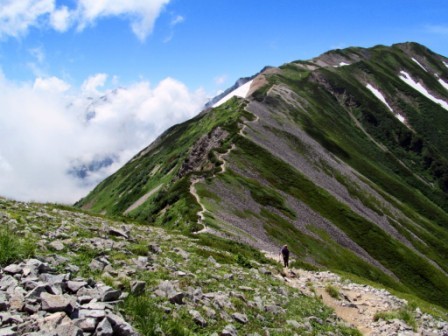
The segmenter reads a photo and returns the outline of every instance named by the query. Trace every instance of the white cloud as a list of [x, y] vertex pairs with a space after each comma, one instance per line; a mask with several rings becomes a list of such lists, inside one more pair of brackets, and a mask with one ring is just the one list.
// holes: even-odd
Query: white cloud
[[50, 23], [52, 27], [56, 30], [60, 32], [64, 32], [67, 31], [71, 23], [72, 16], [69, 10], [66, 6], [62, 6], [61, 8], [57, 9], [54, 10], [51, 14], [50, 19]]
[[153, 0], [149, 1], [133, 0], [124, 1], [120, 0], [79, 0], [78, 3], [79, 23], [78, 28], [82, 30], [86, 26], [93, 23], [100, 18], [114, 16], [122, 16], [130, 20], [132, 30], [139, 39], [143, 41], [152, 31], [155, 21], [166, 4], [167, 5], [171, 0]]
[[39, 25], [41, 17], [53, 11], [54, 9], [54, 0], [0, 0], [0, 37], [9, 36], [18, 37], [26, 33], [30, 27]]
[[[100, 19], [108, 17], [120, 17], [130, 22], [131, 29], [138, 38], [142, 41], [152, 32], [155, 21], [163, 9], [171, 0], [94, 0], [75, 0], [74, 7], [70, 8], [63, 6], [57, 7], [54, 0], [0, 0], [0, 37], [12, 36], [13, 37], [19, 37], [26, 34], [31, 27], [51, 27], [60, 32], [66, 32], [70, 27], [75, 26], [81, 31], [88, 26], [93, 25]], [[183, 17], [178, 15], [176, 24], [183, 21]]]
[[227, 80], [228, 76], [224, 74], [225, 75], [221, 75], [214, 78], [214, 80], [215, 84], [220, 85], [224, 84]]
[[[50, 201], [71, 203], [82, 197], [98, 182], [119, 168], [141, 149], [150, 144], [159, 134], [172, 125], [183, 121], [196, 115], [207, 99], [203, 90], [192, 92], [183, 83], [168, 77], [153, 87], [147, 82], [138, 82], [129, 87], [106, 92], [100, 91], [93, 83], [102, 76], [93, 76], [84, 83], [97, 91], [87, 95], [87, 91], [72, 89], [68, 91], [69, 85], [57, 77], [37, 78], [34, 83], [16, 83], [8, 80], [0, 73], [0, 100], [2, 108], [0, 115], [0, 195], [23, 200]], [[95, 160], [99, 162], [105, 159], [113, 159], [113, 164], [89, 173], [82, 180], [70, 173], [74, 166], [87, 166]]]
[[177, 25], [184, 22], [185, 20], [184, 16], [178, 15], [176, 16], [171, 20], [170, 25], [173, 26]]
[[94, 93], [98, 93], [97, 89], [104, 86], [106, 82], [108, 77], [107, 74], [101, 73], [89, 77], [82, 85], [82, 89], [85, 93], [89, 94]]
[[34, 90], [44, 91], [49, 92], [60, 93], [65, 92], [70, 89], [70, 85], [62, 80], [58, 78], [53, 76], [53, 77], [42, 78], [40, 77], [36, 78], [33, 87]]

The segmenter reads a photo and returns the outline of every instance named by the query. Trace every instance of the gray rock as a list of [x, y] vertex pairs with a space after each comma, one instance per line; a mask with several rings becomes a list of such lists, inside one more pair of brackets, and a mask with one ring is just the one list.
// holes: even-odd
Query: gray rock
[[97, 326], [95, 332], [95, 336], [112, 336], [113, 334], [113, 329], [111, 323], [110, 323], [108, 318], [104, 318]]
[[300, 328], [304, 325], [301, 324], [295, 320], [288, 320], [286, 321], [288, 325], [293, 327], [294, 328]]
[[323, 325], [323, 320], [319, 318], [314, 316], [310, 316], [309, 318], [308, 316], [308, 321], [312, 323], [313, 322], [317, 323], [321, 325]]
[[148, 245], [149, 249], [152, 253], [158, 254], [162, 252], [162, 250], [159, 245], [152, 243]]
[[112, 326], [114, 333], [114, 335], [121, 336], [136, 336], [138, 335], [133, 329], [130, 325], [130, 324], [126, 322], [119, 316], [112, 313], [107, 314], [107, 318]]
[[3, 269], [5, 273], [11, 274], [15, 275], [16, 274], [22, 273], [23, 268], [20, 266], [16, 264], [10, 264]]
[[183, 258], [186, 259], [190, 258], [189, 257], [189, 253], [180, 248], [174, 248], [173, 250], [179, 255]]
[[89, 318], [100, 319], [105, 317], [106, 315], [106, 314], [105, 310], [97, 309], [92, 309], [94, 310], [88, 309], [80, 309], [78, 314], [79, 318]]
[[25, 312], [30, 314], [34, 314], [38, 312], [39, 311], [41, 307], [40, 303], [34, 300], [26, 301], [22, 309]]
[[106, 265], [103, 263], [95, 259], [93, 259], [89, 265], [89, 268], [95, 271], [103, 271]]
[[54, 330], [53, 335], [56, 336], [83, 336], [83, 331], [79, 328], [72, 322], [60, 326]]
[[177, 292], [177, 293], [169, 297], [168, 298], [171, 303], [176, 304], [183, 304], [183, 299], [185, 296], [186, 295], [182, 292]]
[[49, 246], [50, 247], [54, 250], [57, 251], [63, 251], [65, 248], [64, 244], [60, 241], [54, 241], [50, 243]]
[[266, 305], [264, 308], [265, 311], [271, 313], [276, 314], [280, 314], [284, 312], [284, 309], [282, 307], [275, 305]]
[[9, 327], [5, 328], [0, 328], [0, 336], [16, 336], [19, 334], [13, 329], [16, 329], [16, 327]]
[[59, 285], [69, 280], [70, 276], [70, 274], [56, 274], [58, 275], [47, 273], [42, 273], [39, 277], [40, 280], [46, 283], [51, 286], [52, 285]]
[[39, 285], [29, 292], [28, 293], [25, 297], [25, 299], [35, 299], [40, 298], [41, 294], [43, 293], [47, 293], [47, 286], [42, 284], [43, 285]]
[[206, 327], [207, 326], [207, 322], [201, 315], [198, 311], [194, 310], [190, 310], [189, 312], [192, 317], [193, 317], [193, 321], [198, 325], [202, 327]]
[[121, 294], [121, 291], [119, 290], [114, 289], [108, 286], [101, 286], [103, 287], [99, 287], [100, 299], [100, 301], [105, 302], [115, 301], [118, 300]]
[[6, 293], [0, 292], [0, 311], [5, 311], [9, 309], [10, 307], [9, 303], [5, 294]]
[[109, 227], [108, 233], [111, 235], [126, 238], [124, 239], [129, 239], [129, 238], [128, 234], [124, 231], [116, 228], [111, 227], [110, 229]]
[[143, 293], [145, 289], [146, 285], [147, 284], [143, 281], [132, 281], [131, 284], [131, 290], [130, 288], [131, 293], [135, 295], [139, 295]]
[[248, 319], [246, 315], [244, 314], [238, 313], [234, 313], [230, 315], [232, 316], [232, 318], [236, 321], [242, 324], [244, 324], [248, 323]]
[[79, 328], [84, 332], [91, 332], [95, 331], [97, 324], [97, 319], [95, 318], [80, 318], [73, 321], [75, 325]]
[[40, 296], [42, 304], [42, 309], [49, 312], [64, 312], [71, 313], [75, 306], [73, 298], [67, 295], [54, 295], [47, 293], [42, 293]]
[[203, 306], [203, 309], [205, 313], [207, 316], [208, 317], [214, 319], [216, 318], [216, 311], [213, 309], [206, 306]]
[[18, 283], [18, 282], [15, 278], [10, 275], [5, 275], [0, 281], [0, 290], [5, 290], [5, 291], [12, 287], [13, 288], [17, 287]]
[[71, 321], [67, 314], [63, 312], [58, 312], [47, 316], [44, 318], [40, 320], [38, 320], [38, 324], [40, 331], [45, 332], [50, 332], [59, 327], [60, 325], [67, 324]]
[[87, 286], [87, 282], [85, 281], [68, 281], [67, 284], [67, 288], [73, 293], [77, 293], [80, 288]]
[[220, 334], [220, 336], [237, 336], [238, 334], [236, 328], [232, 325], [230, 324], [226, 326]]

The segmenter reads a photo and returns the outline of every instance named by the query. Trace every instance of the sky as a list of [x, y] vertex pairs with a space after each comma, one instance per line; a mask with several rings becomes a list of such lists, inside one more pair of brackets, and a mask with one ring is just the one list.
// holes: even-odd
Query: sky
[[277, 0], [0, 0], [0, 195], [24, 201], [72, 203], [84, 196], [100, 181], [118, 169], [171, 125], [184, 121], [196, 115], [207, 100], [229, 87], [240, 77], [253, 75], [267, 65], [277, 66], [290, 61], [315, 57], [327, 50], [352, 46], [370, 47], [378, 44], [389, 45], [400, 42], [414, 41], [425, 45], [437, 53], [448, 56], [448, 0], [379, 0], [375, 1]]

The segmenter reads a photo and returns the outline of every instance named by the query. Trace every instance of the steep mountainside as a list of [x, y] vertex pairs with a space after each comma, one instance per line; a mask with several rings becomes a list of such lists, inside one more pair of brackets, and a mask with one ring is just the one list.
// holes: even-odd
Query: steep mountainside
[[299, 61], [264, 70], [249, 83], [250, 89], [245, 98], [234, 97], [218, 107], [208, 109], [193, 119], [170, 129], [115, 174], [105, 180], [76, 205], [101, 213], [128, 216], [141, 221], [189, 231], [206, 231], [275, 252], [280, 244], [287, 243], [297, 259], [297, 264], [308, 267], [324, 266], [336, 271], [350, 273], [382, 283], [403, 292], [410, 292], [448, 308], [448, 149], [445, 145], [448, 139], [448, 59], [412, 42], [390, 47], [378, 46], [370, 49], [352, 48], [331, 51], [309, 61]]

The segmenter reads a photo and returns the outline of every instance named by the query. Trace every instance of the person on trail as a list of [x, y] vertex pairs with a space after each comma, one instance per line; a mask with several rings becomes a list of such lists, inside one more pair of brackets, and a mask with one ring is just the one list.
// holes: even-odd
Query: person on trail
[[280, 254], [281, 254], [283, 259], [284, 267], [289, 267], [289, 251], [287, 245], [284, 245], [281, 249]]

